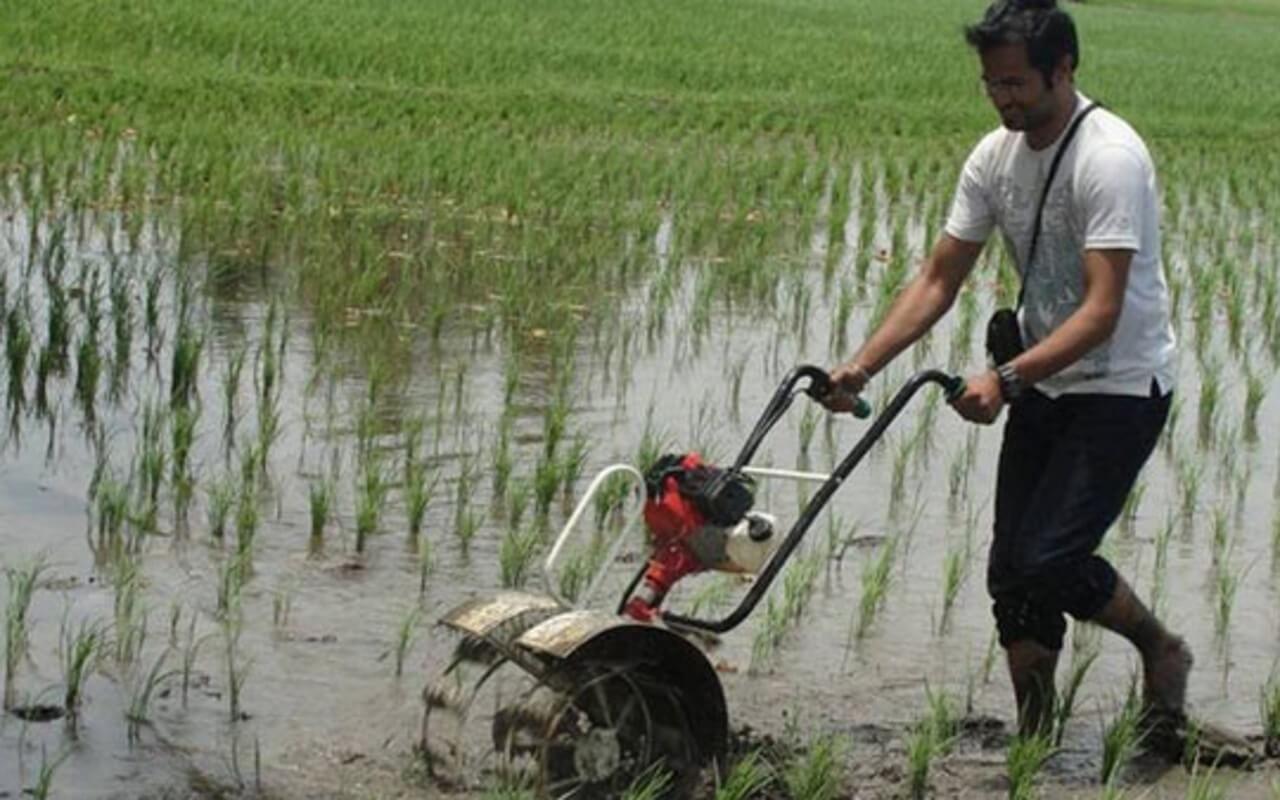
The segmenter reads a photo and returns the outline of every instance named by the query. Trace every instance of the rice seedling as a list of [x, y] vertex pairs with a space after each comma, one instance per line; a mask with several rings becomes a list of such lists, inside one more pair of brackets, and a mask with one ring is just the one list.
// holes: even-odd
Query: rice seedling
[[239, 642], [242, 626], [239, 614], [229, 614], [223, 616], [221, 620], [224, 647], [223, 651], [227, 682], [229, 717], [232, 724], [242, 719], [242, 692], [251, 668], [251, 662], [241, 661], [239, 654]]
[[1218, 778], [1214, 766], [1202, 771], [1198, 762], [1193, 765], [1187, 792], [1187, 800], [1226, 800], [1229, 796], [1228, 791], [1231, 787], [1230, 782]]
[[1203, 463], [1194, 457], [1179, 459], [1178, 465], [1178, 480], [1180, 492], [1180, 502], [1181, 514], [1184, 525], [1189, 525], [1196, 510], [1200, 484], [1203, 473]]
[[141, 726], [149, 721], [149, 712], [151, 701], [159, 686], [178, 674], [177, 670], [164, 670], [170, 651], [166, 649], [159, 655], [145, 674], [134, 680], [131, 687], [129, 703], [125, 713], [128, 729], [128, 734], [130, 742], [138, 742]]
[[140, 655], [145, 645], [148, 629], [148, 616], [142, 604], [142, 579], [138, 569], [138, 562], [126, 555], [120, 555], [114, 564], [112, 578], [114, 592], [113, 603], [114, 627], [114, 653], [117, 663], [124, 665], [132, 664]]
[[765, 620], [753, 642], [751, 664], [752, 672], [761, 669], [772, 657], [782, 642], [787, 632], [800, 621], [808, 607], [824, 558], [822, 553], [814, 553], [801, 557], [795, 558], [787, 568], [783, 578], [783, 587], [781, 601], [775, 605], [771, 596], [767, 601]]
[[952, 698], [943, 690], [934, 691], [926, 682], [925, 692], [928, 712], [924, 721], [931, 728], [937, 752], [942, 755], [949, 754], [960, 732], [961, 719], [957, 716]]
[[602, 527], [623, 509], [635, 486], [632, 480], [623, 474], [612, 474], [600, 487], [593, 498], [595, 523], [597, 527]]
[[198, 392], [198, 367], [204, 344], [204, 337], [191, 328], [185, 319], [179, 319], [177, 335], [173, 347], [170, 374], [170, 406], [175, 409], [190, 407]]
[[1215, 564], [1223, 560], [1227, 553], [1229, 542], [1230, 532], [1228, 514], [1226, 510], [1220, 507], [1214, 509], [1212, 513], [1212, 526], [1211, 551], [1212, 559]]
[[219, 565], [216, 604], [218, 618], [222, 619], [239, 615], [241, 591], [248, 576], [249, 561], [247, 555], [240, 553], [225, 556]]
[[64, 616], [60, 633], [60, 656], [64, 689], [63, 706], [66, 712], [67, 728], [73, 738], [77, 735], [80, 710], [83, 698], [83, 689], [86, 680], [96, 667], [105, 642], [105, 635], [100, 624], [81, 622], [77, 629], [72, 630]]
[[736, 423], [741, 419], [741, 388], [747, 362], [745, 355], [730, 366], [729, 383], [729, 393], [730, 419]]
[[95, 498], [98, 544], [99, 550], [105, 550], [107, 546], [119, 543], [124, 525], [128, 518], [128, 487], [111, 476], [106, 476], [101, 479], [96, 489]]
[[15, 307], [10, 310], [6, 320], [5, 343], [8, 371], [7, 397], [11, 408], [18, 409], [24, 405], [24, 389], [27, 361], [32, 345], [32, 339], [26, 317], [20, 308]]
[[224, 538], [231, 509], [237, 497], [237, 488], [230, 480], [224, 478], [214, 482], [208, 491], [207, 506], [207, 517], [209, 529], [209, 535], [216, 540], [220, 541]]
[[534, 480], [533, 486], [536, 512], [541, 519], [546, 517], [562, 482], [562, 467], [559, 461], [544, 457], [539, 459], [535, 467]]
[[310, 537], [313, 542], [317, 542], [323, 539], [325, 530], [331, 519], [335, 492], [335, 488], [332, 480], [328, 478], [318, 478], [311, 481], [308, 489], [309, 527]]
[[1271, 675], [1259, 690], [1259, 714], [1266, 755], [1273, 757], [1280, 752], [1280, 682], [1274, 669]]
[[288, 588], [275, 590], [272, 594], [272, 626], [277, 629], [282, 629], [288, 626], [292, 605], [292, 593]]
[[641, 436], [634, 465], [644, 475], [670, 447], [670, 439], [669, 434], [653, 429], [653, 410], [651, 406], [646, 417], [646, 424]]
[[38, 416], [45, 417], [50, 414], [50, 408], [48, 390], [48, 384], [54, 371], [54, 357], [51, 351], [47, 347], [41, 349], [36, 366], [36, 383], [34, 391], [35, 411]]
[[418, 633], [423, 615], [423, 608], [419, 605], [415, 605], [404, 614], [397, 625], [394, 651], [395, 677], [400, 678], [403, 673], [404, 663], [412, 649]]
[[143, 411], [142, 427], [137, 458], [137, 471], [141, 479], [139, 486], [139, 499], [143, 505], [138, 520], [139, 528], [149, 532], [155, 530], [159, 504], [159, 493], [164, 481], [165, 470], [168, 459], [164, 442], [165, 413], [159, 408], [148, 402]]
[[1087, 674], [1101, 653], [1101, 646], [1097, 632], [1092, 626], [1076, 624], [1073, 631], [1072, 656], [1065, 682], [1058, 696], [1054, 710], [1053, 729], [1053, 742], [1055, 746], [1060, 746], [1065, 736], [1067, 726], [1074, 714], [1077, 695]]
[[1031, 734], [1014, 736], [1008, 747], [1006, 757], [1006, 766], [1009, 783], [1008, 800], [1031, 800], [1038, 796], [1036, 781], [1044, 765], [1054, 753], [1054, 746], [1047, 736]]
[[183, 707], [187, 707], [192, 676], [200, 648], [213, 634], [208, 634], [198, 638], [196, 634], [198, 619], [196, 615], [192, 614], [189, 621], [186, 639], [182, 647], [181, 656], [181, 691]]
[[820, 417], [811, 404], [805, 407], [799, 423], [799, 451], [802, 458], [808, 456], [813, 437]]
[[417, 541], [417, 564], [419, 579], [419, 598], [425, 595], [427, 586], [427, 581], [434, 568], [434, 563], [432, 547], [430, 540], [424, 537]]
[[264, 482], [270, 478], [269, 465], [270, 450], [280, 437], [282, 432], [280, 402], [278, 394], [268, 398], [264, 398], [258, 408], [257, 423], [257, 440], [253, 448], [250, 452], [256, 454], [258, 461], [258, 474]]
[[908, 786], [908, 795], [914, 800], [927, 796], [929, 773], [934, 759], [937, 754], [937, 742], [934, 731], [928, 720], [924, 719], [913, 725], [906, 746]]
[[153, 361], [159, 356], [162, 340], [162, 330], [160, 326], [160, 295], [163, 285], [164, 273], [158, 268], [147, 277], [144, 288], [144, 325], [147, 336], [147, 351], [149, 360]]
[[901, 505], [906, 496], [908, 470], [911, 464], [911, 458], [916, 446], [916, 440], [912, 438], [903, 438], [898, 444], [894, 451], [892, 466], [889, 499], [889, 513], [891, 518], [896, 518], [901, 509]]
[[855, 634], [858, 639], [863, 638], [868, 631], [877, 613], [883, 605], [890, 585], [898, 548], [896, 537], [885, 537], [877, 555], [864, 563], [861, 575], [862, 585]]
[[237, 416], [237, 400], [242, 372], [248, 354], [247, 345], [242, 345], [227, 355], [224, 364], [222, 384], [223, 411], [224, 427], [223, 436], [228, 441], [232, 440]]
[[946, 633], [958, 595], [968, 575], [972, 552], [970, 543], [967, 539], [961, 542], [950, 545], [945, 553], [943, 565], [943, 596], [942, 609], [937, 628], [940, 634]]
[[500, 422], [493, 450], [491, 467], [493, 478], [493, 493], [495, 498], [503, 498], [509, 482], [514, 465], [511, 449], [511, 441], [512, 423], [510, 415], [504, 414]]
[[357, 553], [364, 553], [368, 536], [377, 532], [389, 485], [380, 462], [374, 457], [370, 456], [362, 466], [356, 488], [356, 538], [355, 549]]
[[241, 484], [236, 495], [236, 552], [238, 556], [245, 559], [247, 564], [252, 561], [253, 551], [260, 520], [257, 490], [250, 484]]
[[73, 752], [70, 748], [64, 748], [50, 760], [45, 746], [42, 741], [41, 748], [41, 761], [37, 771], [35, 782], [32, 787], [24, 791], [36, 800], [47, 800], [52, 790], [54, 779], [57, 771]]
[[517, 528], [509, 529], [502, 539], [499, 549], [499, 558], [501, 585], [506, 588], [521, 588], [529, 577], [531, 567], [542, 539], [538, 530], [534, 527], [527, 530]]
[[1268, 380], [1246, 364], [1245, 373], [1246, 387], [1243, 426], [1245, 442], [1254, 443], [1258, 440], [1258, 429], [1257, 418], [1261, 405], [1266, 393]]
[[759, 750], [751, 752], [735, 763], [723, 780], [716, 786], [714, 800], [750, 800], [755, 797], [774, 781], [772, 769]]
[[568, 419], [572, 410], [567, 391], [557, 391], [544, 411], [543, 420], [543, 437], [544, 447], [543, 454], [546, 461], [551, 461], [557, 453], [559, 445], [567, 431]]
[[821, 735], [813, 738], [781, 771], [781, 778], [791, 797], [807, 800], [834, 800], [841, 795], [845, 756], [848, 746], [844, 738], [834, 735]]
[[1216, 563], [1214, 571], [1214, 612], [1215, 636], [1221, 641], [1225, 641], [1229, 629], [1238, 591], [1248, 568], [1233, 569], [1226, 557]]
[[30, 640], [30, 630], [28, 620], [31, 602], [40, 579], [47, 567], [43, 559], [36, 559], [23, 568], [6, 567], [5, 571], [8, 588], [8, 595], [5, 610], [5, 672], [3, 694], [3, 709], [7, 711], [13, 708], [15, 695], [15, 682], [19, 665], [28, 652]]
[[174, 491], [175, 515], [181, 520], [185, 520], [195, 486], [195, 482], [191, 473], [190, 456], [194, 443], [200, 412], [198, 406], [192, 408], [182, 407], [176, 410], [171, 419], [171, 473], [170, 478]]
[[622, 796], [622, 800], [660, 800], [668, 795], [672, 784], [672, 774], [660, 763], [656, 763], [635, 778]]
[[1219, 407], [1222, 389], [1221, 384], [1221, 363], [1211, 359], [1202, 364], [1197, 423], [1198, 441], [1201, 447], [1208, 447], [1214, 444], [1216, 430], [1219, 419]]
[[573, 442], [568, 452], [564, 454], [559, 466], [560, 482], [566, 498], [571, 497], [577, 483], [582, 474], [589, 452], [589, 446], [586, 439], [583, 435], [579, 434], [574, 437]]
[[533, 490], [532, 484], [528, 478], [520, 478], [513, 482], [507, 496], [507, 507], [506, 520], [508, 526], [514, 528], [520, 525], [532, 494]]
[[1140, 747], [1143, 738], [1142, 723], [1143, 712], [1139, 696], [1131, 687], [1130, 691], [1119, 713], [1103, 728], [1102, 737], [1103, 744], [1100, 779], [1104, 786], [1114, 785], [1124, 767]]

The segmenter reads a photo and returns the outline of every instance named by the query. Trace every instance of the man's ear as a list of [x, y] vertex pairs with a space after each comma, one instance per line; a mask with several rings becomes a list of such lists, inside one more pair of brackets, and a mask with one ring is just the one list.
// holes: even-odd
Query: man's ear
[[1061, 82], [1072, 83], [1074, 74], [1074, 66], [1073, 61], [1070, 55], [1063, 55], [1053, 69], [1054, 83], [1056, 85]]

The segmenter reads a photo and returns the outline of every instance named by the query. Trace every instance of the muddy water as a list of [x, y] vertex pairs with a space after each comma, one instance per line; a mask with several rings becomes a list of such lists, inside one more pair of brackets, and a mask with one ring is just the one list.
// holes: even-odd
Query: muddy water
[[[318, 355], [313, 321], [301, 304], [285, 308], [280, 437], [271, 447], [236, 662], [248, 668], [239, 720], [230, 719], [225, 644], [216, 616], [218, 574], [233, 545], [211, 539], [206, 517], [211, 487], [236, 471], [258, 423], [253, 374], [269, 316], [270, 286], [242, 286], [235, 292], [200, 290], [193, 323], [207, 334], [198, 387], [203, 409], [192, 463], [198, 486], [187, 524], [175, 520], [167, 488], [156, 533], [146, 536], [141, 564], [148, 635], [138, 664], [107, 660], [88, 680], [79, 736], [72, 738], [61, 722], [27, 723], [8, 715], [0, 725], [0, 797], [34, 785], [42, 763], [67, 755], [55, 773], [56, 797], [183, 795], [213, 787], [264, 787], [283, 796], [411, 795], [424, 792], [410, 768], [423, 682], [450, 656], [451, 637], [423, 623], [400, 679], [393, 674], [396, 628], [419, 601], [419, 554], [407, 541], [403, 500], [392, 490], [377, 534], [362, 557], [354, 553], [355, 429], [367, 392], [361, 344], [331, 340]], [[991, 658], [991, 626], [982, 582], [998, 428], [979, 429], [960, 495], [950, 493], [951, 464], [962, 457], [973, 430], [921, 394], [843, 488], [808, 537], [809, 553], [824, 558], [805, 617], [766, 658], [752, 656], [764, 609], [712, 649], [727, 690], [732, 720], [774, 736], [838, 731], [850, 735], [857, 764], [899, 762], [905, 728], [925, 711], [924, 686], [943, 688], [979, 716], [1012, 717], [1007, 681]], [[1183, 348], [1178, 426], [1147, 468], [1134, 525], [1110, 534], [1109, 554], [1145, 595], [1152, 590], [1158, 533], [1175, 514], [1161, 608], [1198, 654], [1189, 696], [1199, 714], [1256, 733], [1258, 693], [1278, 656], [1271, 543], [1277, 475], [1275, 446], [1268, 441], [1202, 450], [1196, 440], [1197, 361]], [[844, 264], [851, 242], [828, 242], [816, 233], [797, 284], [811, 298], [809, 315], [796, 315], [787, 296], [769, 310], [713, 312], [707, 333], [692, 339], [686, 322], [697, 313], [693, 281], [685, 281], [661, 329], [647, 336], [650, 294], [644, 285], [624, 300], [617, 320], [579, 337], [573, 360], [571, 433], [590, 442], [586, 476], [613, 462], [632, 462], [646, 434], [723, 459], [731, 457], [779, 379], [796, 362], [832, 363], [828, 333], [838, 290], [823, 281], [820, 265], [830, 251]], [[403, 424], [426, 414], [426, 451], [441, 477], [424, 526], [434, 562], [421, 600], [428, 619], [499, 584], [498, 549], [506, 524], [488, 478], [509, 355], [490, 338], [459, 325], [435, 342], [411, 327], [395, 338], [398, 379], [379, 402], [375, 447], [394, 465], [403, 456]], [[89, 548], [94, 518], [86, 495], [97, 457], [83, 412], [73, 400], [74, 371], [52, 382], [53, 424], [26, 408], [14, 418], [0, 463], [0, 539], [5, 566], [19, 567], [41, 556], [49, 566], [30, 611], [31, 647], [15, 683], [22, 702], [59, 702], [59, 623], [113, 620], [111, 573]], [[166, 403], [177, 291], [172, 271], [162, 273], [161, 328], [168, 331], [150, 365], [140, 304], [148, 277], [167, 264], [200, 274], [203, 263], [176, 264], [178, 233], [160, 216], [142, 241], [130, 242], [109, 217], [68, 241], [65, 281], [74, 284], [82, 266], [122, 270], [136, 302], [126, 388], [117, 401], [100, 391], [95, 423], [106, 435], [110, 474], [125, 481], [138, 450], [144, 406]], [[1049, 774], [1062, 793], [1089, 793], [1100, 752], [1099, 730], [1121, 701], [1137, 665], [1123, 643], [1108, 637], [1082, 688], [1064, 754]], [[756, 464], [826, 470], [856, 443], [867, 423], [821, 417], [803, 454], [805, 402], [802, 398], [757, 455]], [[547, 367], [533, 350], [514, 396], [516, 476], [532, 476], [552, 389]], [[49, 307], [38, 267], [24, 283], [32, 220], [19, 208], [8, 212], [0, 244], [11, 309], [24, 284], [37, 343]], [[192, 617], [201, 644], [185, 704], [174, 678], [165, 681], [135, 742], [124, 717], [136, 683], [170, 645], [169, 668], [178, 667]], [[1225, 521], [1241, 583], [1226, 637], [1215, 634], [1211, 535], [1215, 509]], [[900, 547], [883, 609], [857, 636], [862, 566], [877, 556], [886, 536]], [[973, 745], [953, 772], [956, 793], [999, 796], [1000, 749]], [[338, 511], [319, 553], [309, 546], [308, 486], [338, 465]], [[970, 531], [973, 554], [949, 626], [940, 631], [942, 562]], [[872, 392], [878, 408], [915, 367], [946, 363], [952, 328], [942, 327], [923, 357], [901, 359]], [[456, 485], [467, 462], [477, 472], [471, 504], [483, 521], [465, 553], [454, 535]], [[235, 444], [227, 456], [222, 382], [229, 358], [249, 348], [231, 417]], [[765, 487], [759, 505], [793, 520], [802, 489], [775, 480]], [[679, 221], [668, 217], [652, 243], [655, 272], [671, 268]], [[1203, 466], [1194, 513], [1181, 519], [1187, 464]], [[861, 772], [872, 796], [896, 792], [894, 773]], [[1225, 409], [1240, 409], [1243, 387], [1228, 359]], [[872, 303], [864, 297], [849, 326], [857, 342]], [[671, 602], [692, 603], [706, 578], [691, 579]], [[1270, 392], [1261, 412], [1263, 432], [1280, 413]], [[556, 529], [568, 510], [557, 502], [549, 523]], [[895, 461], [907, 466], [895, 501]], [[42, 222], [36, 240], [48, 243], [51, 229]], [[911, 440], [930, 443], [899, 457]], [[1238, 426], [1229, 410], [1222, 428]]]

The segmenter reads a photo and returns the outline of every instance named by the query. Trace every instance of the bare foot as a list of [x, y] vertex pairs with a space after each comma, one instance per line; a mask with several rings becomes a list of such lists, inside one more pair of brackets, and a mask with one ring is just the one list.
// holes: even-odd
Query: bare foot
[[1181, 713], [1184, 707], [1188, 676], [1193, 664], [1193, 656], [1185, 641], [1179, 637], [1169, 636], [1151, 659], [1144, 659], [1144, 705], [1151, 711]]

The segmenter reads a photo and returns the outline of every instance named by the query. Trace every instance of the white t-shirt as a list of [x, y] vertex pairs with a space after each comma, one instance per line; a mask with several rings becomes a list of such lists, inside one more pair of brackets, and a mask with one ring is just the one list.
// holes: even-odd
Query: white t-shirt
[[[1134, 251], [1120, 317], [1111, 337], [1070, 366], [1036, 385], [1045, 394], [1094, 393], [1150, 396], [1153, 378], [1163, 393], [1173, 387], [1175, 342], [1170, 320], [1168, 289], [1161, 264], [1158, 185], [1151, 157], [1143, 141], [1127, 123], [1104, 108], [1096, 108], [1082, 122], [1060, 164], [1044, 206], [1041, 230], [1028, 280], [1025, 266], [1037, 207], [1051, 164], [1066, 131], [1051, 145], [1038, 151], [1029, 148], [1023, 133], [1000, 128], [986, 135], [970, 154], [962, 170], [945, 230], [957, 239], [983, 243], [997, 226], [1026, 286], [1020, 319], [1023, 338], [1028, 347], [1045, 338], [1079, 307], [1084, 295], [1083, 253], [1088, 249], [1122, 249]], [[1091, 101], [1078, 93], [1077, 116]]]

